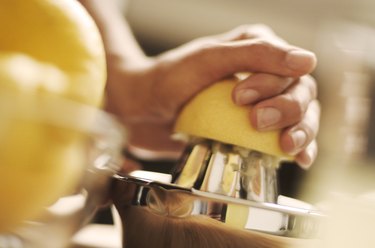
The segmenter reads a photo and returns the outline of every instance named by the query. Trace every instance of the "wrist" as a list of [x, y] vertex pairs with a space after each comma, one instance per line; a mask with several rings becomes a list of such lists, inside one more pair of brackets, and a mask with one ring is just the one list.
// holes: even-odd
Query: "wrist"
[[128, 61], [122, 56], [118, 54], [110, 54], [108, 57], [107, 64], [108, 72], [106, 90], [106, 99], [105, 106], [106, 110], [116, 115], [124, 123], [129, 123], [129, 124], [146, 121], [148, 114], [149, 104], [146, 102], [150, 100], [150, 88], [154, 79], [152, 75], [153, 73], [153, 59], [145, 56], [143, 58], [139, 57], [136, 61]]

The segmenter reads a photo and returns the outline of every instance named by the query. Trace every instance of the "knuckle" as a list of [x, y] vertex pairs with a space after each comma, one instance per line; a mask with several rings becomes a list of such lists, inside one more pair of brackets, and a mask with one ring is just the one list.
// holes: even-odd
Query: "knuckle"
[[258, 23], [250, 26], [248, 26], [248, 31], [249, 31], [256, 34], [273, 34], [273, 30], [267, 25], [262, 23]]
[[306, 75], [301, 78], [302, 82], [303, 81], [307, 88], [309, 92], [312, 99], [313, 99], [317, 98], [318, 90], [317, 83], [315, 79], [310, 75]]
[[264, 24], [260, 23], [256, 24], [243, 24], [230, 31], [234, 40], [239, 40], [252, 38], [267, 37], [274, 34], [273, 30], [268, 26]]
[[271, 52], [273, 50], [273, 46], [270, 41], [267, 40], [263, 38], [257, 38], [252, 41], [249, 48], [252, 50], [258, 52], [256, 53], [261, 53], [263, 54]]
[[306, 147], [315, 137], [316, 135], [316, 133], [312, 127], [306, 123], [302, 123], [301, 125], [301, 129], [306, 133], [307, 137]]
[[286, 106], [288, 110], [289, 108], [289, 112], [293, 114], [293, 117], [294, 121], [300, 121], [304, 118], [305, 112], [305, 108], [302, 102], [295, 96], [291, 94], [288, 94], [284, 96], [284, 97], [286, 101]]
[[292, 106], [295, 110], [295, 115], [297, 120], [300, 121], [302, 120], [305, 114], [304, 108], [301, 106], [303, 105], [296, 101], [291, 102], [294, 104]]
[[233, 31], [236, 33], [237, 39], [242, 39], [249, 38], [253, 37], [253, 35], [250, 31], [249, 33], [250, 25], [244, 24], [245, 25], [241, 25]]

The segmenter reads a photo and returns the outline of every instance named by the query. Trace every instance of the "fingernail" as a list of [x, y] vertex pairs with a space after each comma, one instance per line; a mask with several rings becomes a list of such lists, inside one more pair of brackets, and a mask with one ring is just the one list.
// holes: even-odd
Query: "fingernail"
[[290, 135], [293, 141], [295, 151], [296, 150], [297, 150], [303, 146], [306, 142], [307, 138], [307, 134], [302, 130], [296, 130], [298, 131], [291, 132], [291, 134]]
[[286, 57], [286, 62], [288, 67], [293, 70], [300, 70], [306, 68], [306, 66], [311, 64], [314, 59], [315, 61], [315, 55], [312, 53], [307, 51], [301, 50], [291, 50], [293, 51], [289, 51]]
[[255, 101], [259, 97], [259, 93], [257, 91], [250, 89], [241, 89], [243, 90], [238, 90], [235, 95], [235, 100], [236, 104], [240, 105], [244, 105], [249, 104]]
[[281, 119], [281, 113], [278, 109], [270, 107], [266, 108], [262, 108], [257, 110], [257, 125], [258, 129], [263, 129], [268, 128], [278, 123]]

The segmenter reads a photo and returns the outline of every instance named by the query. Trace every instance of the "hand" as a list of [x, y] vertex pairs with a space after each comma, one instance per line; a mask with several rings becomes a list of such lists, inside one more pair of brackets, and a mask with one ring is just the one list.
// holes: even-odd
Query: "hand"
[[[287, 153], [296, 154], [297, 162], [306, 167], [310, 165], [315, 158], [317, 149], [315, 139], [318, 128], [319, 118], [319, 107], [316, 100], [316, 82], [310, 77], [305, 75], [311, 72], [315, 67], [316, 59], [313, 53], [290, 45], [278, 37], [267, 27], [257, 25], [240, 27], [228, 33], [216, 36], [201, 38], [153, 58], [144, 58], [131, 65], [124, 63], [118, 58], [109, 59], [109, 74], [107, 108], [121, 118], [131, 132], [131, 144], [154, 150], [179, 150], [181, 146], [170, 140], [169, 136], [175, 119], [181, 107], [192, 97], [206, 87], [223, 78], [238, 72], [248, 71], [253, 73], [250, 77], [239, 84], [233, 91], [233, 98], [236, 103], [242, 105], [256, 103], [250, 117], [254, 127], [263, 130], [282, 128], [281, 146]], [[251, 93], [250, 89], [256, 90]]]
[[283, 77], [261, 73], [257, 73], [251, 75], [236, 86], [232, 94], [234, 102], [240, 105], [254, 104], [254, 108], [250, 114], [250, 119], [253, 126], [262, 131], [278, 129], [282, 129], [280, 140], [281, 148], [286, 152], [292, 155], [295, 155], [296, 161], [302, 168], [308, 168], [317, 156], [317, 144], [315, 138], [317, 134], [319, 126], [320, 107], [316, 99], [317, 93], [316, 83], [312, 77], [308, 75], [299, 78]]

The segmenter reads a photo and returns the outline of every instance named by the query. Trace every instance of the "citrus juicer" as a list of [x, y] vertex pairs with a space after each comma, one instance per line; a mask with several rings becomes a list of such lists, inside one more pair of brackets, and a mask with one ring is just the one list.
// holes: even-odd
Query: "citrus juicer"
[[187, 148], [169, 175], [138, 171], [126, 176], [115, 175], [117, 179], [138, 185], [131, 203], [138, 206], [147, 205], [151, 211], [157, 214], [172, 217], [181, 218], [193, 215], [206, 215], [219, 220], [231, 226], [243, 229], [260, 231], [276, 235], [300, 237], [313, 237], [318, 234], [320, 220], [324, 215], [315, 209], [312, 205], [293, 199], [278, 195], [277, 171], [280, 161], [294, 159], [281, 151], [279, 144], [279, 131], [260, 132], [251, 127], [248, 118], [249, 108], [236, 106], [232, 101], [231, 94], [233, 88], [238, 79], [234, 78], [215, 83], [201, 92], [183, 108], [175, 124], [176, 138], [185, 139], [188, 143]]

